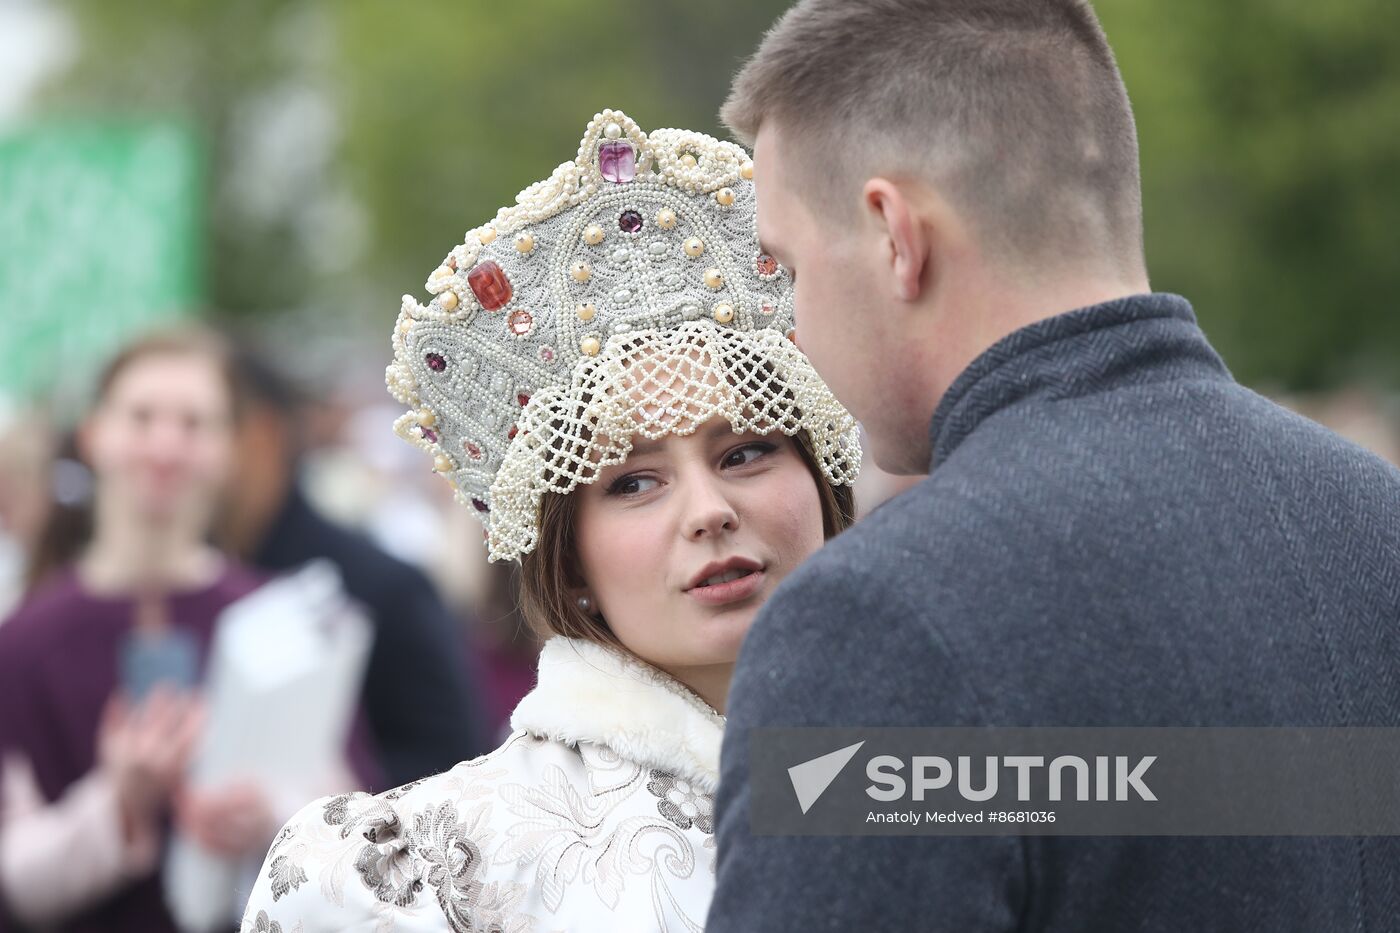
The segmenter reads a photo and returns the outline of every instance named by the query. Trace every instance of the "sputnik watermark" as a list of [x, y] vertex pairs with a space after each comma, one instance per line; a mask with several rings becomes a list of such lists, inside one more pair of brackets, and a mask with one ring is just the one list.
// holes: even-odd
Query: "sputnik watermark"
[[[999, 776], [1002, 767], [1016, 771], [1016, 800], [1023, 802], [1032, 800], [1031, 782], [1038, 769], [1046, 768], [1047, 800], [1063, 801], [1067, 772], [1071, 772], [1073, 800], [1127, 801], [1131, 792], [1140, 799], [1152, 801], [1158, 799], [1143, 781], [1143, 776], [1157, 756], [1144, 756], [1130, 766], [1129, 756], [1095, 756], [1092, 768], [1095, 780], [1092, 798], [1090, 787], [1090, 763], [1078, 756], [1062, 755], [1053, 759], [1047, 767], [1045, 756], [1014, 755], [1002, 757], [986, 757], [981, 787], [974, 787], [974, 764], [971, 756], [956, 757], [957, 792], [965, 801], [982, 802], [996, 798], [1000, 789]], [[915, 756], [910, 763], [911, 781], [907, 782], [901, 774], [906, 762], [895, 756], [883, 755], [870, 759], [866, 774], [874, 783], [865, 791], [873, 799], [881, 801], [901, 800], [908, 794], [914, 801], [923, 801], [926, 793], [949, 787], [955, 769], [948, 759], [940, 756]]]
[[751, 825], [755, 834], [835, 834], [1400, 835], [1400, 729], [1380, 728], [1015, 728], [861, 729], [755, 729], [750, 736]]

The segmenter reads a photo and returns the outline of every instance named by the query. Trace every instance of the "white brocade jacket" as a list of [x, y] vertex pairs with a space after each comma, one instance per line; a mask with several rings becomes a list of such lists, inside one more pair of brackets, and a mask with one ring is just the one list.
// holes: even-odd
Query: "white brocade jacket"
[[701, 931], [714, 886], [713, 800], [724, 719], [690, 690], [660, 670], [620, 652], [586, 641], [554, 637], [542, 649], [537, 684], [511, 715], [512, 734], [499, 749], [440, 774], [374, 796], [358, 793], [318, 799], [297, 812], [273, 841], [248, 903], [240, 933], [488, 931]]

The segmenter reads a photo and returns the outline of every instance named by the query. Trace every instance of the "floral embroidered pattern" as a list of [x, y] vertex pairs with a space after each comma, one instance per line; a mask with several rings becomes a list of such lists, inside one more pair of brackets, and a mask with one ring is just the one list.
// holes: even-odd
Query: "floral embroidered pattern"
[[680, 829], [689, 829], [693, 826], [706, 834], [714, 833], [713, 821], [714, 809], [713, 796], [699, 791], [688, 782], [663, 771], [652, 771], [646, 789], [658, 799], [657, 808], [660, 814]]
[[[630, 927], [699, 933], [714, 887], [713, 772], [706, 750], [717, 746], [723, 724], [717, 716], [675, 714], [699, 737], [694, 745], [674, 745], [677, 728], [647, 743], [605, 742], [609, 734], [597, 728], [571, 741], [522, 729], [491, 754], [378, 796], [359, 793], [324, 798], [307, 805], [276, 837], [246, 909], [241, 933], [303, 933], [310, 929], [360, 929], [377, 933], [485, 933], [548, 933], [561, 930], [616, 929], [622, 916]], [[623, 672], [599, 670], [597, 675], [614, 692], [620, 675], [642, 686], [642, 695], [621, 703], [615, 724], [625, 728], [627, 711], [646, 710], [651, 723], [672, 685], [631, 667]], [[542, 664], [541, 678], [582, 692], [590, 688]], [[553, 706], [574, 710], [567, 699]]]

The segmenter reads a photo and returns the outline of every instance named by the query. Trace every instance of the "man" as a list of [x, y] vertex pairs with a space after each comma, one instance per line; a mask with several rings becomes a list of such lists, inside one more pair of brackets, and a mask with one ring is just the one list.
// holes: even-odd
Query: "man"
[[753, 145], [761, 240], [795, 276], [799, 344], [867, 431], [875, 462], [892, 472], [930, 475], [823, 549], [778, 589], [748, 635], [732, 687], [718, 806], [718, 886], [708, 930], [1139, 931], [1382, 930], [1400, 917], [1400, 848], [1394, 838], [1178, 837], [782, 837], [751, 834], [748, 731], [755, 726], [1302, 726], [1400, 726], [1400, 474], [1390, 465], [1238, 385], [1204, 337], [1186, 300], [1150, 291], [1143, 252], [1137, 146], [1129, 101], [1102, 29], [1084, 0], [803, 0], [780, 20], [736, 79], [723, 119]]
[[232, 549], [254, 566], [273, 571], [291, 570], [315, 558], [327, 558], [337, 566], [347, 592], [365, 608], [375, 630], [361, 701], [388, 788], [434, 774], [487, 751], [480, 702], [466, 677], [465, 637], [423, 572], [382, 551], [366, 538], [338, 526], [321, 516], [308, 500], [298, 480], [300, 449], [295, 436], [301, 398], [288, 381], [254, 354], [244, 351], [234, 361], [245, 412], [240, 429], [239, 481], [235, 485], [221, 532]]

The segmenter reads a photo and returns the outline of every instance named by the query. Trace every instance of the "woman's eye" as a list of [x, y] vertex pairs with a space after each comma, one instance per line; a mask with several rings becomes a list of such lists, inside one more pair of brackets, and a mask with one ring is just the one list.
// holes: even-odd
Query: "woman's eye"
[[644, 486], [648, 483], [656, 484], [657, 480], [652, 478], [630, 475], [615, 480], [608, 488], [608, 493], [615, 495], [636, 495], [649, 490], [655, 486]]
[[774, 445], [767, 443], [752, 443], [736, 449], [727, 454], [722, 464], [727, 467], [741, 466], [754, 461], [776, 449]]

